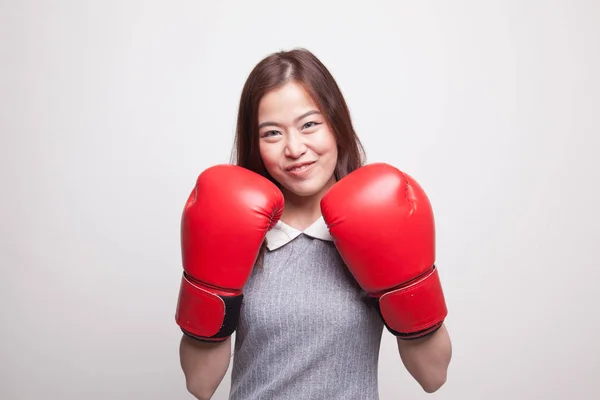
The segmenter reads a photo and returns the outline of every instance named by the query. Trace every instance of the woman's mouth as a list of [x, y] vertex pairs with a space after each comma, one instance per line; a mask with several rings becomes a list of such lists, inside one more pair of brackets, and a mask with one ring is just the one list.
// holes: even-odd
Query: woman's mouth
[[311, 169], [315, 163], [314, 161], [312, 162], [299, 164], [299, 165], [286, 168], [286, 172], [295, 176], [300, 175], [306, 172], [310, 169]]

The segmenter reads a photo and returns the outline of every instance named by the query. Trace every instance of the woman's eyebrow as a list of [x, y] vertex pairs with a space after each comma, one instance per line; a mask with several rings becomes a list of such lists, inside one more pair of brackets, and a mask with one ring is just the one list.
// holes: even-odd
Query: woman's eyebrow
[[[301, 115], [293, 121], [297, 122], [308, 116], [315, 114], [322, 114], [317, 110], [311, 110]], [[281, 127], [281, 125], [275, 122], [266, 121], [258, 125], [258, 129], [260, 129], [266, 126], [274, 126]]]

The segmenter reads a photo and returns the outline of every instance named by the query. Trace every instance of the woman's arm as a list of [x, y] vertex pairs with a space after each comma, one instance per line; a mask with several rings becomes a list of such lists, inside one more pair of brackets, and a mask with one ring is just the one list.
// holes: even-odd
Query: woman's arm
[[432, 393], [438, 390], [446, 381], [448, 367], [452, 356], [452, 349], [450, 337], [444, 324], [437, 331], [427, 337], [411, 340], [405, 340], [397, 339], [399, 353], [403, 363], [408, 371], [422, 387], [425, 392]]
[[185, 377], [187, 390], [199, 400], [209, 400], [217, 389], [223, 378], [229, 366], [231, 355], [231, 337], [222, 342], [212, 343], [202, 342], [183, 335], [180, 345], [180, 361]]

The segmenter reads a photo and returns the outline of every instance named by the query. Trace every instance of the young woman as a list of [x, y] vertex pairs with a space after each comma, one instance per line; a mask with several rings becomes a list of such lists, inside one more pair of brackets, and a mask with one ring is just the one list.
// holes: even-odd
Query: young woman
[[[184, 334], [180, 346], [180, 358], [189, 392], [199, 399], [210, 399], [230, 365], [232, 347], [231, 336], [236, 331], [230, 399], [378, 399], [378, 355], [384, 326], [397, 337], [399, 355], [406, 368], [426, 392], [434, 392], [444, 384], [451, 355], [451, 343], [443, 322], [447, 312], [434, 263], [433, 221], [429, 204], [419, 185], [409, 176], [386, 165], [364, 166], [364, 152], [354, 130], [346, 103], [335, 81], [324, 65], [310, 51], [299, 49], [269, 55], [253, 69], [243, 89], [239, 108], [234, 165], [213, 166], [200, 175], [182, 217], [183, 276], [176, 319]], [[411, 194], [399, 200], [398, 193]]]

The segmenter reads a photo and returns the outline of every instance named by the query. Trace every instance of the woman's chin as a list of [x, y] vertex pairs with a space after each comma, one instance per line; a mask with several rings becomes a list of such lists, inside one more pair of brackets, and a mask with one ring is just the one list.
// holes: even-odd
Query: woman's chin
[[320, 192], [319, 191], [318, 189], [313, 189], [304, 187], [300, 187], [288, 186], [286, 190], [288, 194], [297, 197], [310, 197], [315, 195]]
[[314, 182], [303, 182], [305, 183], [297, 184], [285, 185], [286, 191], [291, 195], [298, 197], [308, 198], [320, 195], [324, 193], [326, 188], [330, 187], [327, 183], [323, 184]]

